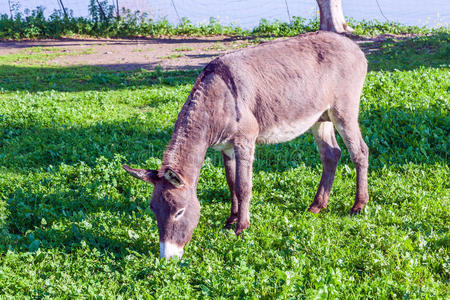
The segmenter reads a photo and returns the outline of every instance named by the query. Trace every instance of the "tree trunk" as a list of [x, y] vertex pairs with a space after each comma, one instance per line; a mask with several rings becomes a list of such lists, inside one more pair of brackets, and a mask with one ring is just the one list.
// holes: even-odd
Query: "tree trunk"
[[351, 32], [354, 30], [349, 26], [348, 26], [345, 20], [342, 8], [342, 4], [341, 0], [316, 0], [319, 6], [320, 12], [320, 30], [331, 31], [339, 33]]
[[107, 23], [108, 22], [108, 18], [107, 18], [105, 13], [101, 5], [100, 4], [99, 0], [96, 0], [98, 7], [103, 18], [103, 22]]
[[59, 0], [60, 5], [63, 11], [64, 15], [67, 20], [68, 16], [68, 15], [66, 10], [63, 4], [62, 0]]
[[116, 0], [116, 6], [115, 4], [116, 8], [116, 18], [119, 19], [120, 19], [120, 15], [119, 4], [119, 0]]
[[10, 0], [8, 0], [9, 8], [10, 12], [10, 16], [12, 20], [13, 19], [13, 15], [11, 7], [11, 3]]

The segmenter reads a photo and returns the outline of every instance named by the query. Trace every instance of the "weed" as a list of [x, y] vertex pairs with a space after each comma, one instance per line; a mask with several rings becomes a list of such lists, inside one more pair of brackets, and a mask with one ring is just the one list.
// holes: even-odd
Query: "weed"
[[156, 57], [159, 59], [173, 59], [183, 57], [185, 57], [185, 54], [170, 54], [172, 55], [164, 56]]
[[203, 50], [208, 51], [223, 51], [227, 50], [227, 48], [224, 44], [220, 42], [216, 42], [210, 46], [204, 48]]
[[179, 52], [184, 52], [193, 51], [193, 48], [185, 46], [177, 48], [176, 48], [172, 51]]

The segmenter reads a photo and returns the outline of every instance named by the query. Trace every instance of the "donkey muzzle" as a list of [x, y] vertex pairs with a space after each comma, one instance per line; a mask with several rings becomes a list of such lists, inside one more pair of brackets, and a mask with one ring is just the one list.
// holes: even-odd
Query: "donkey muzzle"
[[176, 256], [176, 257], [181, 258], [183, 254], [183, 247], [181, 247], [173, 243], [169, 242], [160, 242], [160, 258], [164, 258], [169, 259]]

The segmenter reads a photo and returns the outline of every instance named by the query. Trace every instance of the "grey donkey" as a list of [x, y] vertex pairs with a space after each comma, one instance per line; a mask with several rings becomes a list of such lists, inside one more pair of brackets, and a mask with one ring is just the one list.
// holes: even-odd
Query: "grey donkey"
[[308, 211], [316, 213], [327, 206], [336, 168], [341, 152], [335, 137], [334, 126], [342, 137], [349, 151], [357, 172], [355, 201], [350, 213], [359, 213], [369, 200], [367, 176], [369, 151], [361, 135], [358, 119], [360, 97], [367, 70], [367, 62], [363, 53], [356, 44], [346, 37], [331, 32], [317, 32], [305, 34], [285, 40], [269, 42], [221, 56], [210, 62], [199, 75], [178, 117], [170, 143], [164, 154], [162, 166], [159, 170], [134, 169], [124, 165], [124, 169], [135, 177], [153, 184], [154, 189], [150, 205], [156, 217], [159, 233], [161, 257], [182, 256], [184, 247], [190, 240], [199, 220], [200, 207], [196, 192], [200, 171], [207, 149], [212, 147], [222, 152], [228, 185], [231, 192], [231, 213], [226, 222], [227, 228], [236, 223], [235, 231], [237, 235], [250, 226], [249, 207], [252, 190], [252, 166], [256, 143], [279, 143], [292, 140], [311, 128], [320, 154], [323, 170], [318, 190]]

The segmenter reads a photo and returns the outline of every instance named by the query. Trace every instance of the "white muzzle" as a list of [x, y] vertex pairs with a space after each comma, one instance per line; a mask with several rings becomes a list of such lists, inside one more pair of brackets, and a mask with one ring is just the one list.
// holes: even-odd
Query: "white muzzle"
[[178, 245], [168, 242], [160, 242], [160, 258], [164, 258], [169, 259], [175, 256], [179, 258], [181, 258], [183, 254], [183, 247], [179, 247]]

